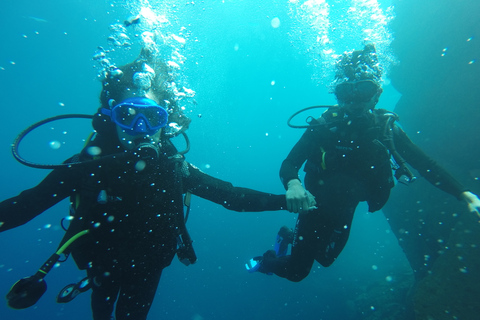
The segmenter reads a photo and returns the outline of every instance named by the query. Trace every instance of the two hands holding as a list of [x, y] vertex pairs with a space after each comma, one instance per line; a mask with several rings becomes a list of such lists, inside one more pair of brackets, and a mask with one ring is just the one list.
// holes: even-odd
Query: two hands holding
[[[301, 181], [297, 179], [293, 179], [288, 182], [286, 194], [287, 210], [294, 213], [307, 213], [311, 210], [316, 209], [316, 202], [314, 196], [302, 186]], [[467, 204], [469, 211], [476, 214], [480, 219], [480, 200], [477, 195], [474, 194], [469, 191], [466, 191], [461, 194], [460, 198]]]
[[289, 212], [298, 213], [304, 214], [309, 212], [310, 210], [317, 209], [315, 199], [313, 195], [302, 186], [301, 181], [297, 179], [293, 179], [288, 182], [287, 186], [286, 197], [287, 209]]
[[466, 191], [461, 194], [460, 198], [464, 201], [465, 201], [467, 205], [470, 212], [475, 213], [476, 213], [479, 218], [480, 218], [480, 200], [477, 195], [474, 194], [469, 191]]

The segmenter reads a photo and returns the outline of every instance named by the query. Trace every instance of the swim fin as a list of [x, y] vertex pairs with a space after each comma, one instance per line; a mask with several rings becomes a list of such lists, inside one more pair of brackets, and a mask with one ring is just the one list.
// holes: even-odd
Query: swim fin
[[293, 243], [293, 231], [292, 229], [287, 227], [288, 226], [282, 226], [277, 235], [274, 247], [275, 252], [277, 257], [282, 257], [287, 255], [288, 247], [288, 245]]
[[261, 265], [261, 261], [262, 257], [260, 256], [261, 257], [256, 257], [249, 260], [245, 265], [246, 268], [249, 273], [253, 273], [258, 271]]
[[[273, 254], [273, 250], [269, 256], [273, 255], [273, 259], [274, 258], [283, 257], [287, 255], [288, 249], [288, 245], [293, 243], [293, 230], [286, 226], [282, 226], [277, 235], [275, 241], [274, 248], [275, 256]], [[251, 259], [244, 265], [249, 273], [253, 273], [258, 271], [263, 272], [259, 270], [262, 264], [264, 257], [259, 256]], [[268, 275], [273, 275], [269, 271]]]

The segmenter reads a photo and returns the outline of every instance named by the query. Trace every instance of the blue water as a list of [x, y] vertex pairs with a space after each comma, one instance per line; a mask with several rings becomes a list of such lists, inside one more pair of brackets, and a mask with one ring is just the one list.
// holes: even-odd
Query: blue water
[[[330, 79], [322, 78], [321, 61], [306, 52], [315, 46], [311, 41], [312, 32], [292, 10], [296, 1], [225, 1], [198, 2], [170, 1], [177, 6], [168, 6], [168, 17], [171, 21], [165, 32], [180, 32], [180, 26], [187, 41], [181, 52], [187, 58], [181, 69], [182, 81], [196, 92], [195, 103], [185, 107], [193, 122], [188, 132], [192, 147], [186, 159], [208, 173], [241, 186], [274, 193], [285, 193], [277, 175], [281, 163], [303, 131], [287, 127], [286, 118], [302, 107], [336, 102], [326, 87]], [[345, 319], [360, 319], [353, 301], [366, 292], [368, 286], [374, 283], [395, 280], [396, 274], [408, 272], [407, 262], [382, 213], [367, 214], [364, 205], [358, 208], [349, 243], [332, 268], [322, 268], [317, 263], [308, 278], [297, 284], [272, 276], [246, 273], [244, 261], [271, 248], [277, 231], [281, 225], [294, 225], [296, 216], [287, 212], [233, 213], [195, 196], [188, 225], [199, 258], [196, 265], [185, 267], [176, 260], [164, 272], [148, 319], [219, 319]], [[1, 199], [13, 196], [41, 181], [48, 171], [25, 167], [15, 161], [10, 152], [10, 145], [18, 133], [30, 124], [47, 117], [67, 113], [93, 113], [97, 108], [101, 84], [96, 78], [99, 70], [92, 57], [98, 46], [105, 46], [111, 24], [123, 20], [144, 2], [130, 2], [125, 7], [121, 1], [69, 0], [25, 1], [2, 1], [0, 27], [0, 77], [2, 128], [0, 139], [0, 189]], [[58, 221], [67, 214], [68, 203], [64, 201], [23, 227], [0, 234], [0, 294], [5, 294], [16, 280], [32, 274], [55, 250], [63, 234]], [[34, 307], [20, 311], [9, 310], [5, 303], [0, 303], [1, 319], [61, 319], [77, 320], [90, 318], [89, 294], [83, 294], [67, 305], [56, 304], [53, 298], [64, 285], [81, 279], [83, 275], [70, 259], [47, 275], [48, 291]], [[30, 137], [21, 153], [31, 161], [61, 161], [81, 148], [90, 131], [87, 119], [45, 126]], [[338, 53], [363, 46], [360, 38], [336, 39], [332, 32], [332, 48]], [[384, 95], [380, 107], [392, 109], [399, 97], [386, 78]], [[338, 5], [329, 17], [332, 26], [343, 20], [340, 1], [332, 1]], [[131, 61], [139, 51], [134, 47], [119, 58], [119, 64]], [[305, 35], [305, 44], [294, 40], [299, 31]], [[151, 0], [151, 8], [161, 11], [162, 5]], [[391, 1], [381, 1], [380, 8], [385, 12]], [[280, 26], [272, 27], [273, 18], [279, 18]], [[382, 49], [388, 55], [388, 46]], [[374, 310], [374, 304], [365, 313]]]

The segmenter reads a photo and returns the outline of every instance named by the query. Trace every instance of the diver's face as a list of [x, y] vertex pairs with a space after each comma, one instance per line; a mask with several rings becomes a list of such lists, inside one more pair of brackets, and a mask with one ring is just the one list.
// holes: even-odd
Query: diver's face
[[365, 80], [361, 81], [344, 82], [335, 86], [335, 94], [340, 107], [344, 107], [349, 115], [359, 116], [367, 112], [375, 107], [382, 92], [382, 90], [378, 83], [370, 80]]
[[[160, 140], [162, 129], [160, 129], [154, 132], [148, 132], [132, 135], [132, 132], [121, 127], [116, 124], [116, 127], [118, 138], [122, 146], [127, 150], [133, 150], [137, 148], [142, 144], [158, 144]], [[158, 104], [159, 102], [155, 94], [150, 90], [145, 94], [141, 96], [147, 98], [148, 98], [154, 101]], [[128, 93], [122, 96], [122, 101], [128, 98], [139, 97], [139, 95], [135, 94], [128, 94]]]
[[370, 111], [368, 110], [374, 109], [378, 101], [378, 97], [380, 94], [376, 95], [371, 100], [367, 102], [349, 101], [338, 101], [340, 107], [344, 107], [349, 115], [356, 116], [360, 116], [368, 112]]

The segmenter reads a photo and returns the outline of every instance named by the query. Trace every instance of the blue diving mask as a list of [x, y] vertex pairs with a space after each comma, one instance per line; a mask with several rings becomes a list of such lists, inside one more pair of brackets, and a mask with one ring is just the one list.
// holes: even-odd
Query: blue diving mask
[[114, 123], [126, 131], [129, 135], [148, 134], [153, 134], [162, 128], [165, 127], [168, 121], [168, 114], [166, 110], [160, 106], [154, 101], [150, 99], [142, 97], [132, 97], [134, 98], [129, 98], [116, 105], [112, 109], [102, 108], [101, 110], [102, 114], [109, 116]]

